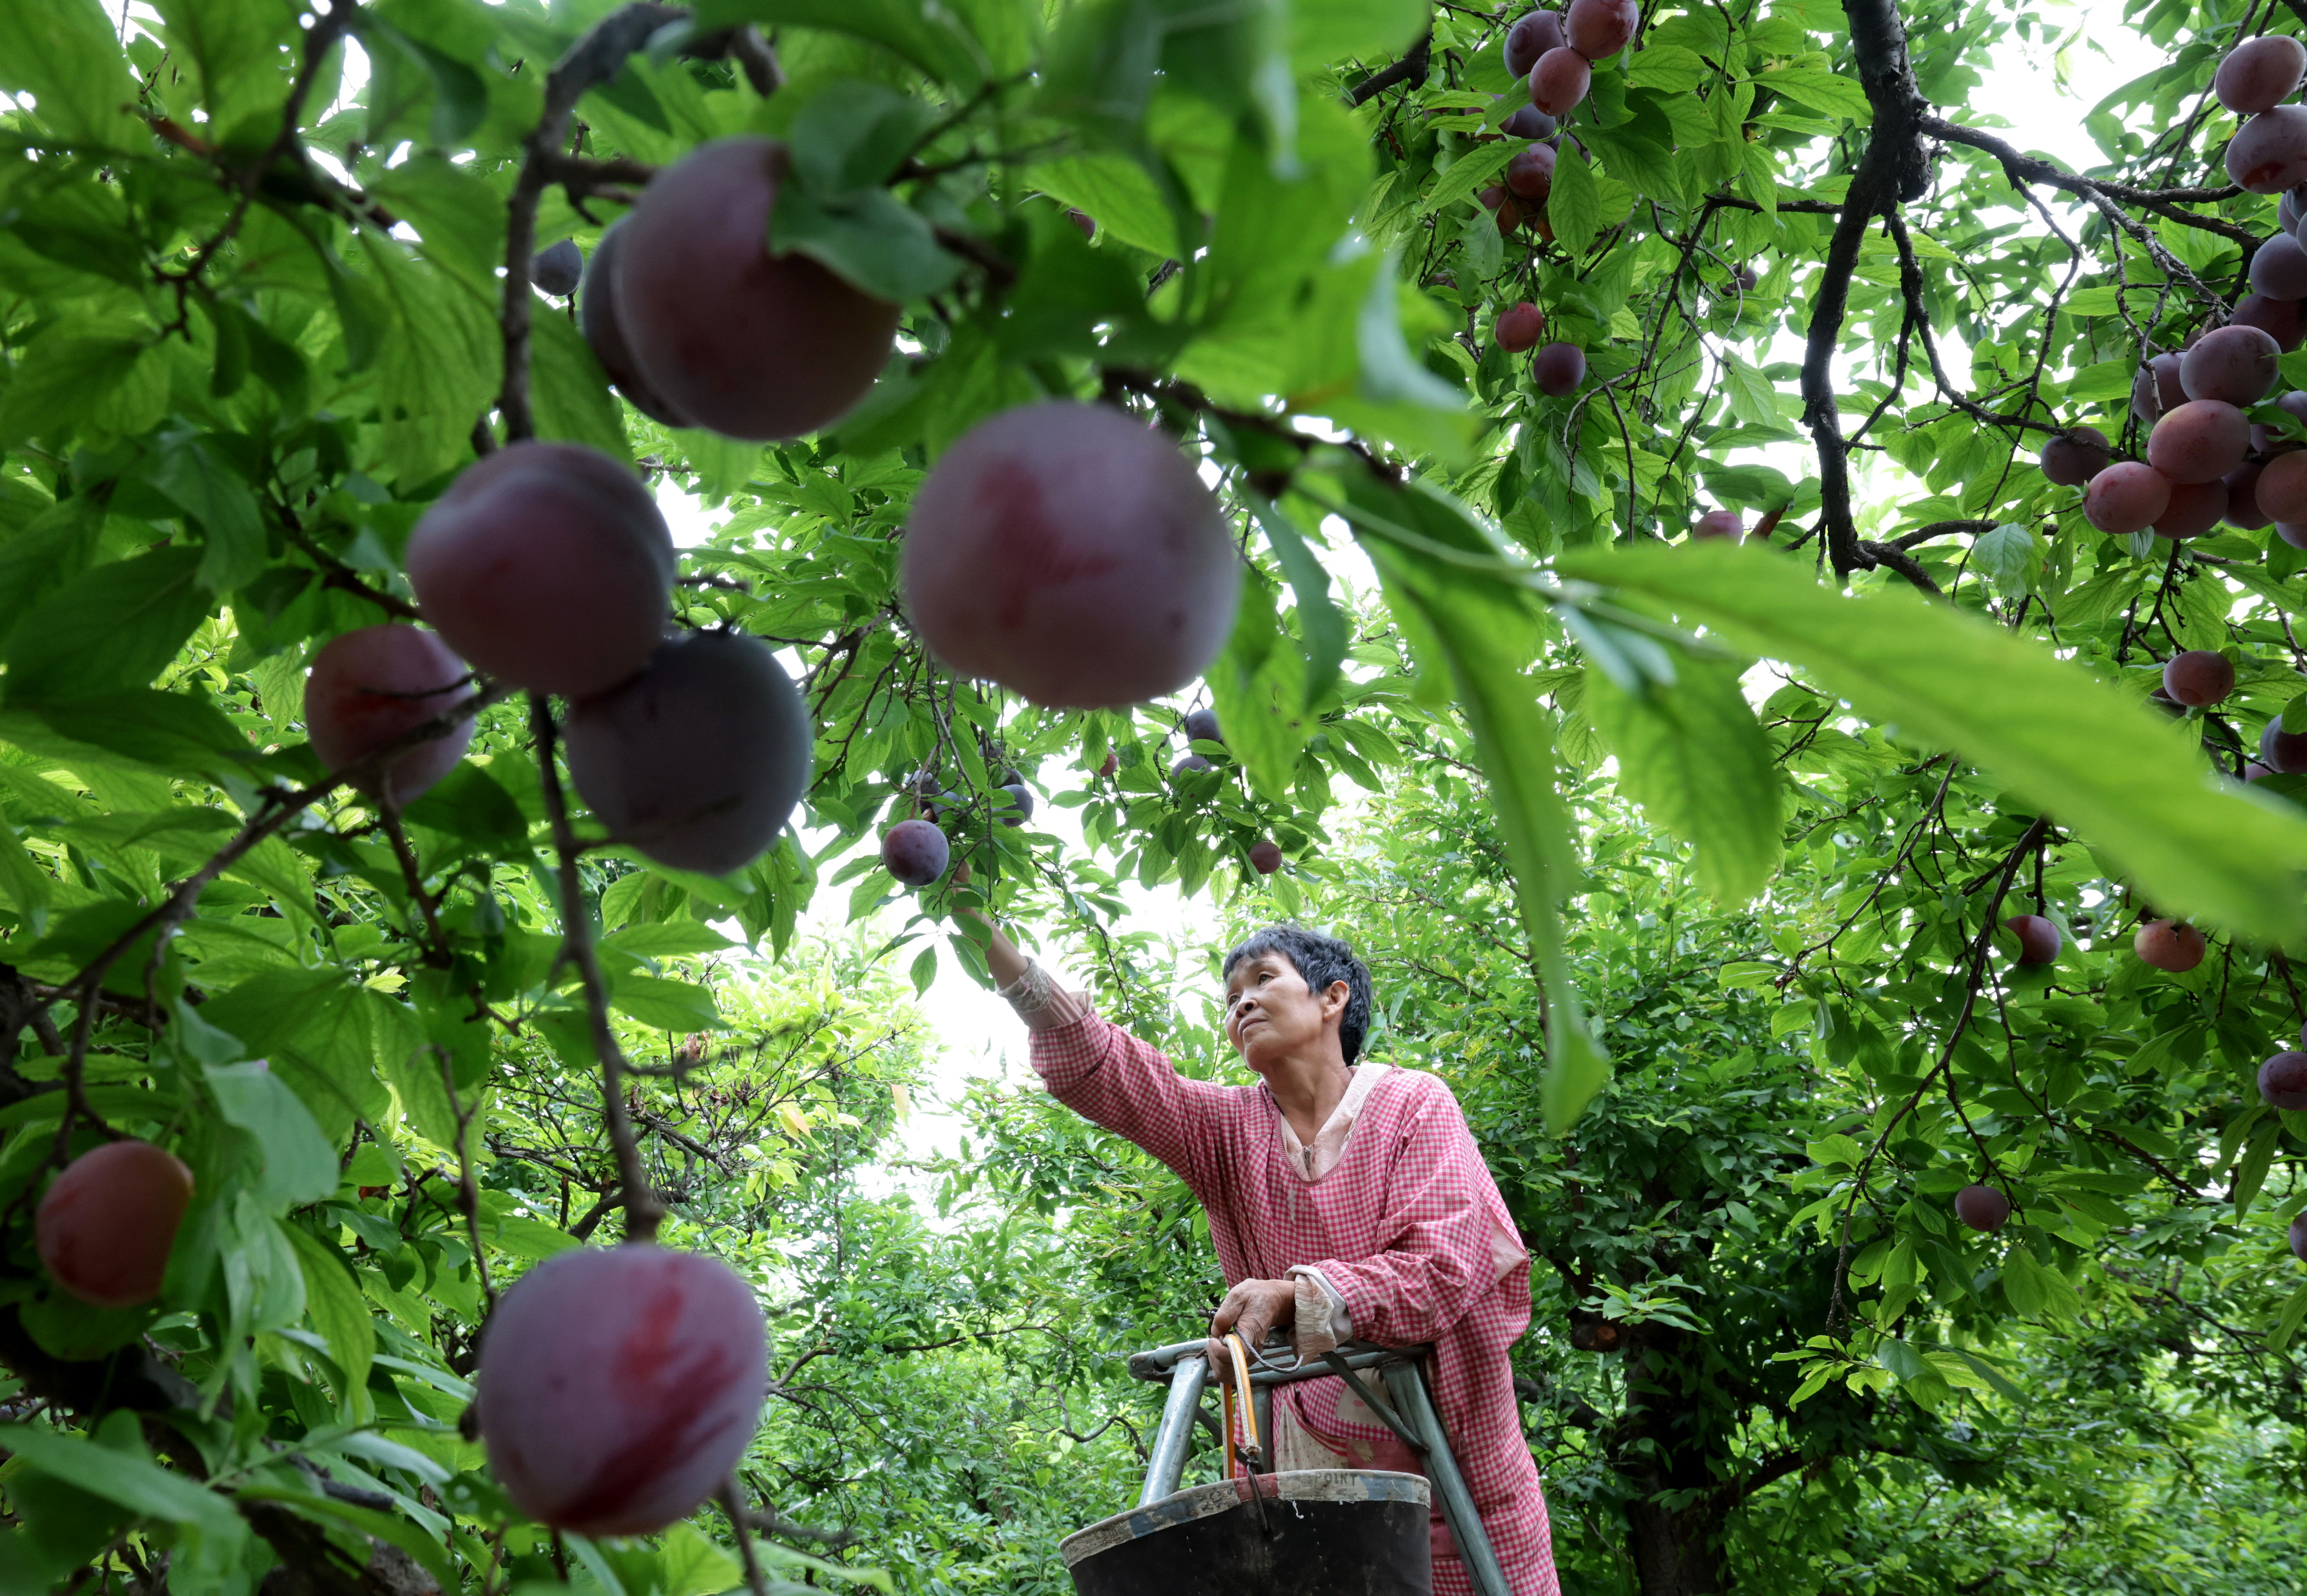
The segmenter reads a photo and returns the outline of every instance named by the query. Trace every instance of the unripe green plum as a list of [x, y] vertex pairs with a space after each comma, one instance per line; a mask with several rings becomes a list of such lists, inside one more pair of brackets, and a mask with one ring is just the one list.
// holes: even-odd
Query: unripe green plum
[[1241, 564], [1219, 508], [1194, 467], [1167, 437], [1108, 406], [1051, 401], [1008, 411], [973, 427], [948, 450], [914, 493], [902, 559], [904, 605], [922, 639], [946, 665], [965, 675], [993, 680], [1042, 708], [1115, 708], [1173, 693], [1197, 676], [1229, 637], [1239, 596]]
[[[332, 774], [379, 752], [475, 695], [467, 666], [433, 632], [405, 625], [379, 625], [345, 633], [330, 640], [314, 656], [304, 694], [304, 720], [313, 749]], [[462, 759], [475, 727], [468, 717], [441, 735], [407, 750], [361, 785], [399, 803], [407, 803], [436, 784]]]
[[33, 1219], [35, 1245], [40, 1262], [61, 1289], [81, 1301], [102, 1309], [138, 1307], [159, 1295], [172, 1246], [194, 1188], [191, 1171], [174, 1155], [145, 1141], [124, 1140], [99, 1146], [74, 1160], [49, 1184]]
[[2279, 1110], [2294, 1111], [2307, 1109], [2307, 1051], [2287, 1051], [2277, 1053], [2264, 1061], [2258, 1071], [2257, 1085], [2264, 1103]]
[[730, 632], [698, 632], [665, 643], [640, 673], [613, 691], [575, 705], [564, 735], [570, 773], [577, 789], [614, 837], [665, 865], [710, 874], [725, 874], [748, 864], [776, 841], [809, 783], [814, 737], [808, 709], [790, 678], [760, 640]]
[[1974, 1183], [1964, 1187], [1957, 1194], [1953, 1205], [1957, 1218], [1968, 1228], [1983, 1233], [1991, 1233], [2002, 1229], [2010, 1217], [2011, 1206], [2006, 1195], [1993, 1186]]
[[949, 864], [950, 845], [942, 832], [934, 825], [924, 819], [907, 819], [890, 828], [882, 840], [882, 855], [885, 867], [900, 883], [919, 888], [933, 883], [944, 875]]
[[2018, 960], [2021, 965], [2037, 965], [2055, 962], [2062, 946], [2062, 936], [2055, 923], [2043, 915], [2020, 914], [2008, 917], [2003, 923], [2017, 938], [2020, 947]]
[[2185, 973], [2200, 965], [2208, 951], [2208, 943], [2202, 932], [2183, 922], [2160, 919], [2142, 924], [2134, 936], [2134, 953], [2144, 962], [2156, 968], [2173, 973]]
[[420, 519], [408, 539], [404, 562], [424, 616], [458, 654], [482, 671], [531, 691], [579, 697], [605, 690], [639, 671], [665, 634], [676, 562], [671, 535], [654, 499], [633, 474], [604, 454], [580, 445], [528, 441], [508, 445], [466, 468]]
[[726, 1266], [707, 1257], [630, 1244], [564, 1251], [534, 1266], [503, 1296], [482, 1333], [476, 1376], [476, 1412], [492, 1472], [518, 1508], [544, 1524], [591, 1536], [649, 1534], [689, 1514], [725, 1484], [758, 1429], [767, 1387], [764, 1320], [751, 1289]]
[[699, 425], [733, 437], [767, 441], [810, 433], [840, 417], [870, 389], [891, 354], [901, 308], [862, 293], [807, 255], [774, 253], [768, 223], [791, 158], [785, 145], [766, 138], [739, 135], [702, 144], [650, 181], [630, 217], [613, 284], [618, 322], [649, 387]]

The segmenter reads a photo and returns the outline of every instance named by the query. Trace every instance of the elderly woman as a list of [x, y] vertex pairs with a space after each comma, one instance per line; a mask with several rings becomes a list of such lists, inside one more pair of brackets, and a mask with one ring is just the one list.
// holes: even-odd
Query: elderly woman
[[[1291, 1331], [1301, 1356], [1316, 1356], [1351, 1336], [1382, 1344], [1434, 1343], [1434, 1394], [1494, 1549], [1515, 1596], [1557, 1596], [1547, 1511], [1537, 1472], [1522, 1432], [1507, 1353], [1530, 1320], [1529, 1258], [1449, 1087], [1437, 1076], [1359, 1060], [1372, 1007], [1369, 973], [1343, 941], [1293, 926], [1269, 927], [1231, 949], [1224, 962], [1226, 1034], [1259, 1084], [1230, 1086], [1181, 1077], [1162, 1053], [1097, 1016], [1085, 997], [1067, 992], [991, 924], [990, 965], [1001, 992], [1031, 1030], [1031, 1063], [1059, 1101], [1149, 1152], [1182, 1178], [1205, 1206], [1230, 1290], [1211, 1320], [1213, 1336], [1236, 1330], [1255, 1348], [1272, 1328]], [[1275, 1467], [1421, 1471], [1414, 1454], [1339, 1379], [1326, 1377], [1277, 1387], [1274, 1412]], [[1473, 1589], [1437, 1507], [1432, 1524], [1436, 1592], [1449, 1596]]]

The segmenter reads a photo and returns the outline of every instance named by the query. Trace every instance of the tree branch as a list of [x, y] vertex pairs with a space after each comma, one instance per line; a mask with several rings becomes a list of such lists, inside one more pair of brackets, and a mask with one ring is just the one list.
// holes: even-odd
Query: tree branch
[[2182, 208], [2189, 204], [2215, 203], [2242, 193], [2240, 187], [2149, 189], [2067, 173], [2051, 162], [2024, 154], [2002, 138], [1926, 113], [1921, 119], [1921, 131], [1928, 136], [1980, 150], [1996, 159], [2015, 188], [2039, 182], [2093, 201], [2106, 200], [2140, 209], [2254, 248], [2264, 235], [2221, 218], [2203, 216]]
[[1390, 65], [1366, 77], [1348, 92], [1347, 102], [1350, 107], [1359, 107], [1386, 90], [1406, 82], [1413, 88], [1423, 87], [1428, 76], [1433, 36], [1430, 28], [1404, 56]]

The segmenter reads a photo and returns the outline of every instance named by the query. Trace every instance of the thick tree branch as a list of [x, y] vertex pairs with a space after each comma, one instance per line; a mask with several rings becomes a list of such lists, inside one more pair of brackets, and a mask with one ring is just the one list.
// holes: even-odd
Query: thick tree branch
[[1428, 77], [1433, 32], [1429, 29], [1404, 56], [1390, 65], [1365, 78], [1347, 93], [1347, 103], [1351, 107], [1359, 107], [1386, 90], [1406, 82], [1413, 88], [1422, 87]]
[[1865, 565], [1851, 509], [1847, 441], [1840, 430], [1831, 366], [1847, 312], [1849, 286], [1867, 225], [1902, 200], [1920, 197], [1928, 181], [1928, 154], [1918, 130], [1927, 108], [1911, 72], [1902, 25], [1893, 0], [1845, 0], [1859, 75], [1874, 112], [1867, 146], [1855, 171], [1831, 238], [1814, 306], [1801, 378], [1805, 418], [1820, 456], [1822, 508], [1828, 556], [1840, 578]]
[[2038, 182], [2095, 202], [2104, 200], [2135, 207], [2253, 248], [2261, 241], [2263, 235], [2222, 218], [2201, 215], [2183, 208], [2190, 204], [2216, 203], [2243, 193], [2239, 187], [2149, 189], [2067, 173], [2051, 162], [2027, 155], [1995, 135], [1926, 114], [1921, 119], [1921, 131], [1928, 136], [1977, 149], [1996, 159], [2015, 188]]

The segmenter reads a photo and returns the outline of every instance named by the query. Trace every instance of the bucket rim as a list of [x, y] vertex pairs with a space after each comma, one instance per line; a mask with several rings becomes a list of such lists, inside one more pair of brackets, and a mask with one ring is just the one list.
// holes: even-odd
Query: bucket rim
[[[1093, 1523], [1061, 1540], [1059, 1549], [1068, 1569], [1088, 1558], [1147, 1535], [1224, 1512], [1250, 1500], [1246, 1480], [1238, 1477], [1195, 1486]], [[1379, 1471], [1343, 1470], [1304, 1470], [1259, 1476], [1260, 1494], [1271, 1500], [1401, 1503], [1415, 1504], [1422, 1512], [1430, 1511], [1431, 1486], [1423, 1475]]]

